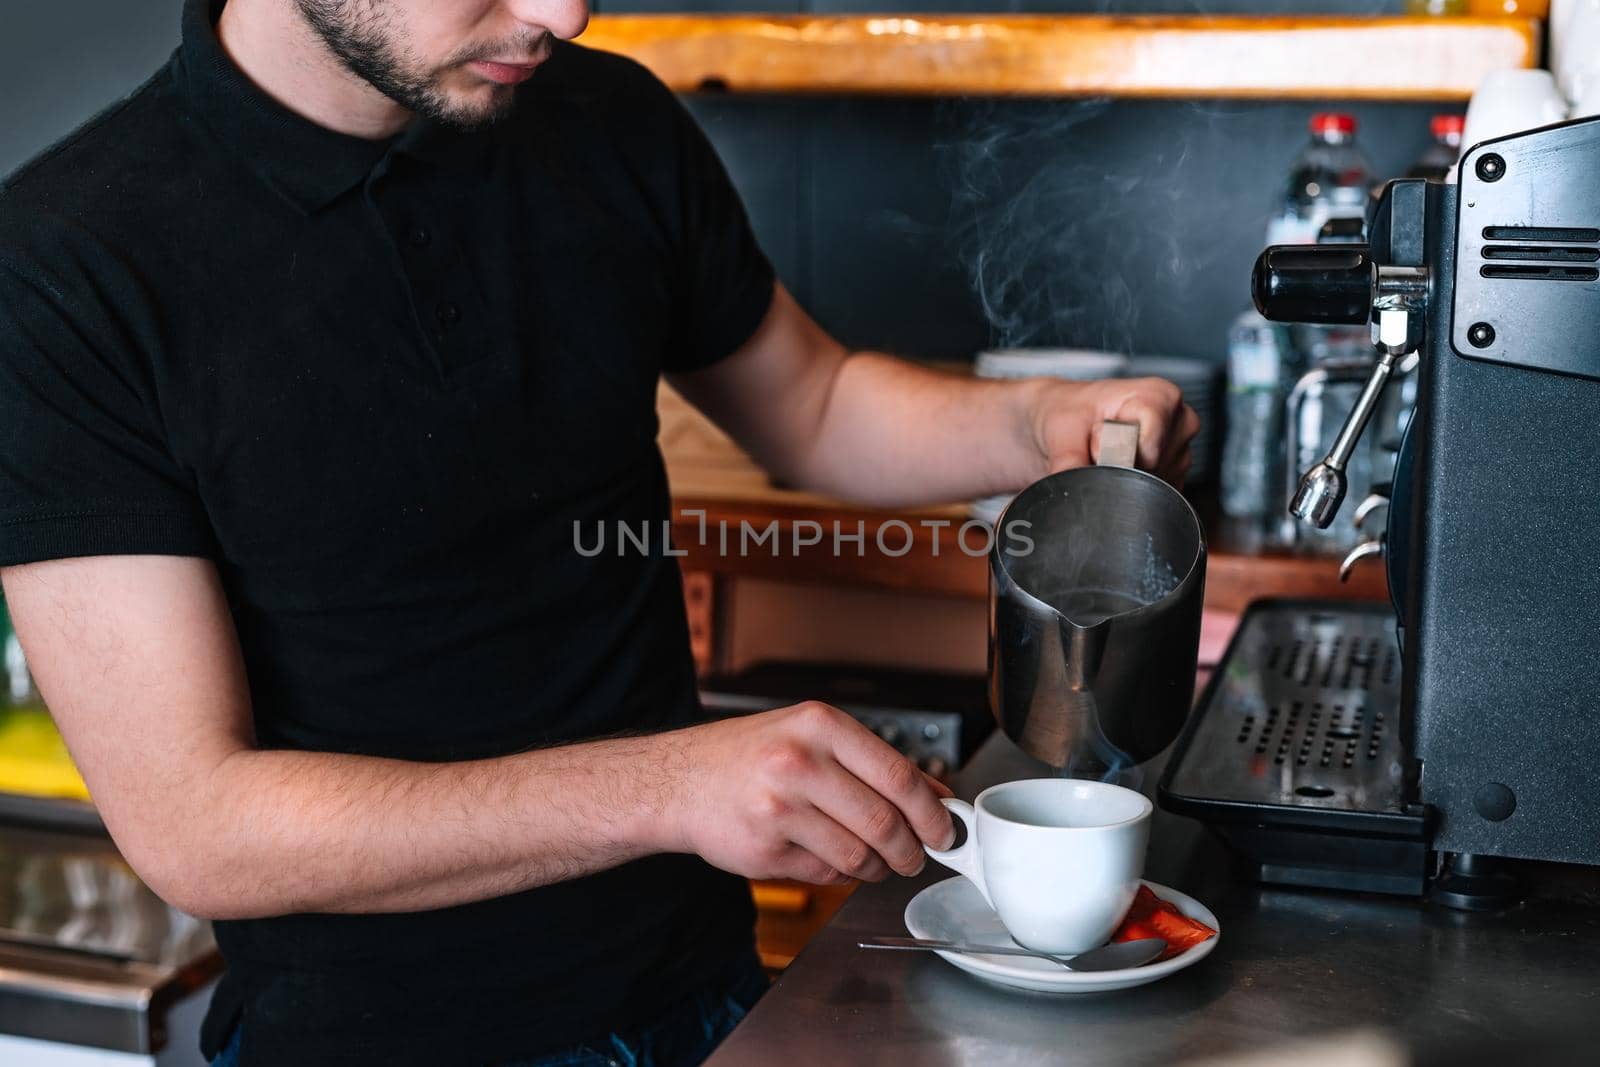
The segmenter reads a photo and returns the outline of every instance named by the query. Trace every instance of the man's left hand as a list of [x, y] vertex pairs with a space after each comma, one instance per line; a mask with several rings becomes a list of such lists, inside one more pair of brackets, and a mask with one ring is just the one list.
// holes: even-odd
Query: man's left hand
[[1098, 460], [1102, 423], [1108, 419], [1139, 423], [1138, 466], [1181, 488], [1192, 461], [1190, 444], [1201, 423], [1195, 411], [1183, 402], [1179, 387], [1158, 377], [1077, 382], [1052, 380], [1040, 382], [1030, 411], [1033, 437], [1047, 467], [1046, 473], [1092, 464]]

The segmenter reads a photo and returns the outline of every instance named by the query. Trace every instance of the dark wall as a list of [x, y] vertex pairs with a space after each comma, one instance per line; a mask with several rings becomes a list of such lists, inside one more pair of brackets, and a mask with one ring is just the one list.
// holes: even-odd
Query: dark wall
[[1359, 137], [1379, 175], [1401, 174], [1427, 143], [1430, 105], [1104, 101], [794, 100], [699, 96], [688, 101], [728, 163], [778, 273], [820, 321], [848, 343], [928, 357], [963, 357], [992, 344], [1054, 344], [1221, 358], [1227, 325], [1248, 303], [1248, 274], [1291, 161], [1305, 141], [1307, 116], [1326, 106], [1352, 111], [1361, 123]]
[[[848, 343], [931, 357], [964, 357], [992, 343], [1071, 344], [1133, 351], [1220, 357], [1226, 325], [1246, 303], [1246, 276], [1289, 161], [1298, 149], [1312, 104], [742, 98], [703, 96], [688, 101], [729, 164], [779, 274], [819, 319]], [[137, 85], [162, 62], [177, 40], [180, 0], [62, 0], [36, 5], [11, 1], [0, 34], [0, 175]], [[1328, 0], [1305, 4], [1236, 0], [996, 0], [597, 0], [596, 10], [942, 11], [964, 10], [1365, 12], [1397, 9], [1400, 0]], [[1357, 107], [1363, 141], [1381, 174], [1401, 171], [1426, 142], [1427, 105]]]
[[181, 0], [1, 0], [4, 14], [0, 14], [0, 175], [4, 175], [105, 106], [140, 85], [165, 60], [178, 41]]

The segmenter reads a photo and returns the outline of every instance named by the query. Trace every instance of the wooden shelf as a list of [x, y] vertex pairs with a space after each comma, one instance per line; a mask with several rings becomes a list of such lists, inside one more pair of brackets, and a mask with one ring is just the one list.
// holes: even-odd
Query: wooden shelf
[[749, 15], [603, 15], [594, 17], [580, 43], [632, 56], [677, 91], [795, 94], [1102, 96], [1186, 98], [1465, 100], [1490, 69], [1536, 66], [1540, 59], [1540, 22], [1530, 17], [1459, 18], [1014, 15], [869, 15], [844, 17]]

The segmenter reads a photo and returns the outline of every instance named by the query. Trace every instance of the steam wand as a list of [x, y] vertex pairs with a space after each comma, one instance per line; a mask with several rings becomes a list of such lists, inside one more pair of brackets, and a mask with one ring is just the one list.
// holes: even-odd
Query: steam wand
[[1289, 508], [1294, 517], [1324, 529], [1331, 525], [1347, 493], [1346, 467], [1394, 371], [1405, 361], [1413, 361], [1421, 346], [1429, 277], [1425, 267], [1374, 264], [1367, 246], [1269, 247], [1257, 262], [1253, 283], [1256, 306], [1266, 318], [1281, 321], [1340, 323], [1370, 322], [1378, 360], [1357, 401], [1324, 459], [1303, 476]]
[[1290, 511], [1298, 519], [1324, 529], [1331, 525], [1347, 493], [1346, 467], [1400, 358], [1400, 354], [1380, 351], [1379, 358], [1356, 403], [1325, 458], [1304, 474], [1290, 505]]

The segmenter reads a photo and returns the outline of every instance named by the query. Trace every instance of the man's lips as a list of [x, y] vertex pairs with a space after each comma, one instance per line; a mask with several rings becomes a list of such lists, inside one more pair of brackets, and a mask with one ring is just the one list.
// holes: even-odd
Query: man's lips
[[535, 73], [540, 63], [536, 61], [527, 63], [506, 63], [483, 60], [471, 61], [469, 66], [476, 72], [487, 79], [502, 85], [513, 85], [526, 81]]

